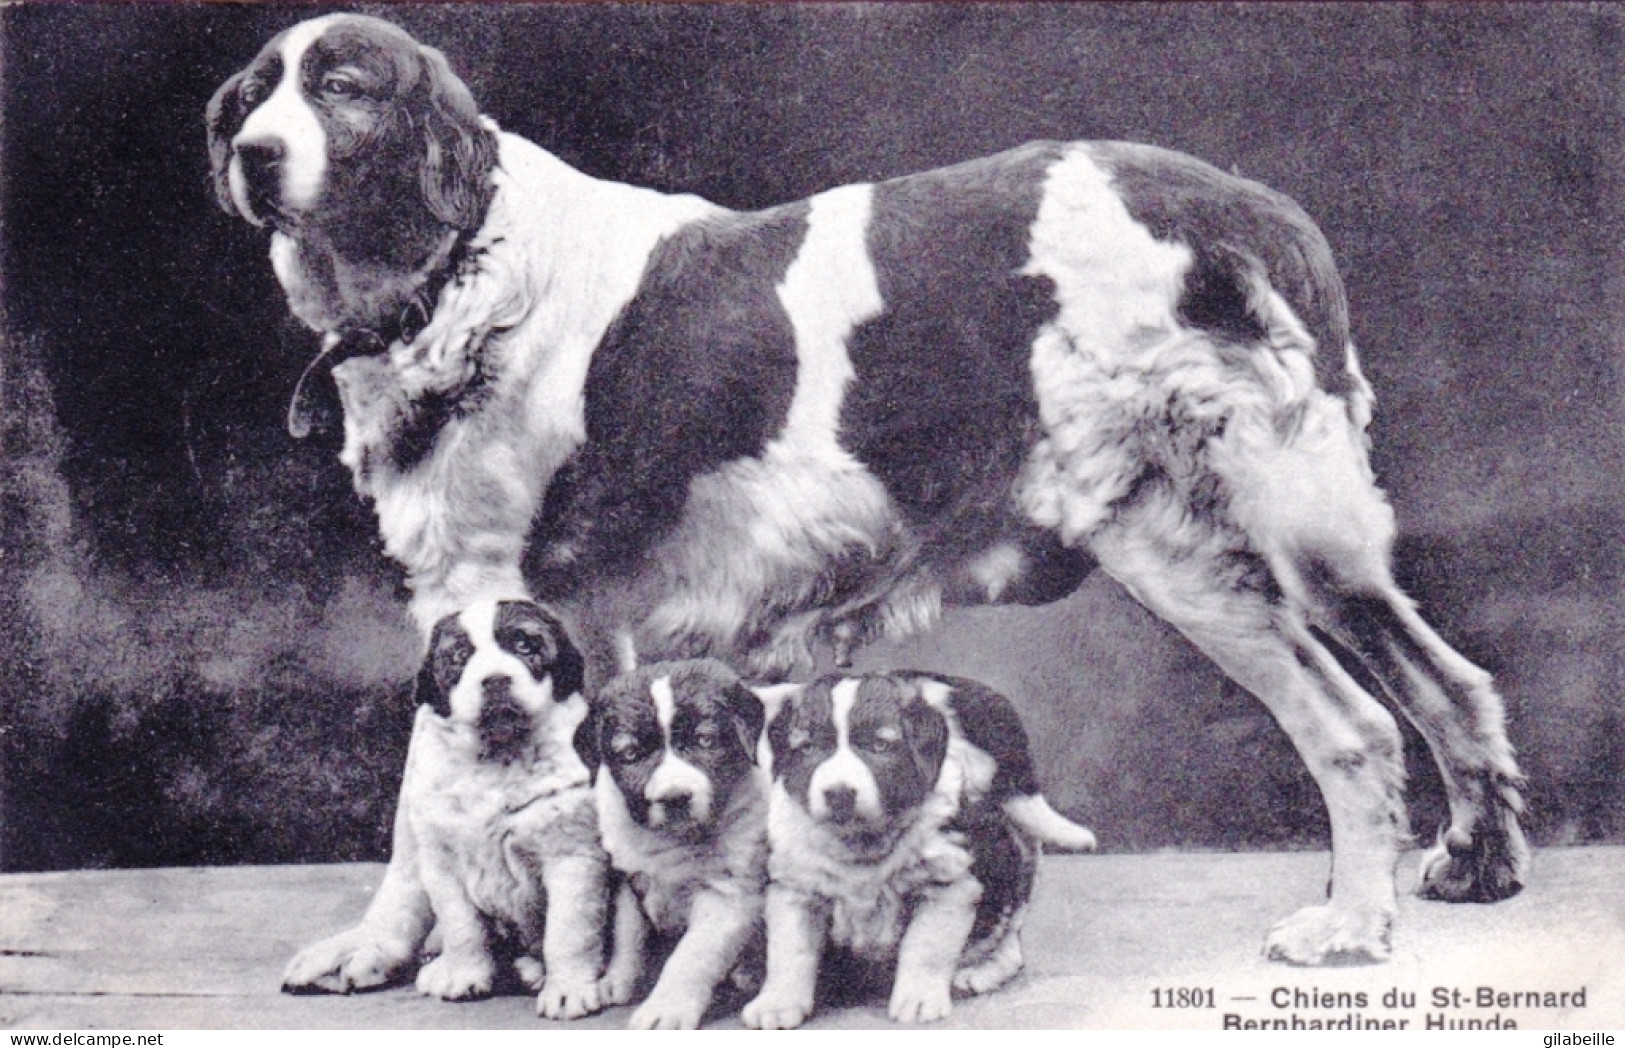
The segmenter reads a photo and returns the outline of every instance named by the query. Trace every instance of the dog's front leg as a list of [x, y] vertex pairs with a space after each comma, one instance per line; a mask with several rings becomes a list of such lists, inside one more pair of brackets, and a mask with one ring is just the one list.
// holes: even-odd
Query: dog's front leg
[[433, 921], [429, 902], [420, 880], [416, 841], [409, 804], [414, 751], [419, 748], [422, 720], [420, 713], [409, 747], [403, 781], [394, 821], [391, 857], [383, 879], [359, 925], [300, 950], [284, 970], [282, 988], [286, 993], [348, 993], [382, 987], [395, 980], [409, 963], [416, 959]]
[[547, 895], [547, 910], [542, 952], [547, 974], [537, 1003], [538, 1014], [551, 1019], [576, 1019], [597, 1011], [602, 1007], [599, 983], [600, 968], [603, 963], [603, 932], [608, 874], [607, 856], [566, 855], [545, 859], [542, 876]]
[[733, 968], [762, 916], [762, 898], [749, 891], [723, 892], [707, 888], [697, 893], [690, 909], [687, 928], [669, 959], [648, 999], [632, 1015], [629, 1026], [634, 1029], [697, 1029], [716, 987]]
[[765, 908], [767, 943], [766, 976], [762, 990], [743, 1010], [741, 1018], [746, 1027], [761, 1029], [793, 1029], [801, 1024], [812, 1014], [818, 969], [829, 920], [827, 904], [809, 893], [780, 884], [771, 884], [767, 891]]
[[489, 949], [486, 923], [465, 890], [455, 865], [455, 856], [445, 848], [429, 847], [419, 853], [420, 873], [433, 910], [441, 945], [441, 953], [419, 971], [415, 986], [421, 994], [449, 1000], [468, 1000], [487, 996], [491, 993], [496, 973], [496, 965]]
[[938, 1021], [951, 1012], [951, 985], [966, 943], [974, 925], [976, 906], [982, 894], [980, 883], [966, 877], [947, 885], [924, 889], [900, 944], [896, 976], [887, 1014], [894, 1020], [912, 1023]]
[[606, 1007], [629, 1003], [644, 972], [648, 925], [641, 903], [629, 881], [623, 880], [617, 890], [613, 923], [613, 940], [611, 956], [599, 985], [601, 1003]]

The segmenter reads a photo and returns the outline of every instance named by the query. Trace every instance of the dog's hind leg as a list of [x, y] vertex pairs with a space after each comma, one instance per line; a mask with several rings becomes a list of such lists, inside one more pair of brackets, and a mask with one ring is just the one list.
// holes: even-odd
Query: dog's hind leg
[[1420, 895], [1448, 901], [1494, 902], [1518, 893], [1527, 875], [1531, 854], [1517, 818], [1522, 809], [1521, 778], [1504, 730], [1502, 705], [1489, 676], [1447, 645], [1418, 614], [1410, 601], [1392, 582], [1381, 578], [1362, 585], [1320, 576], [1314, 587], [1333, 637], [1357, 655], [1423, 735], [1441, 769], [1450, 807], [1450, 824], [1423, 858]]
[[1451, 824], [1423, 861], [1422, 895], [1455, 901], [1495, 901], [1517, 893], [1527, 872], [1529, 851], [1518, 823], [1521, 779], [1504, 729], [1502, 704], [1487, 674], [1448, 646], [1421, 617], [1392, 580], [1388, 558], [1394, 534], [1393, 515], [1371, 476], [1357, 431], [1337, 398], [1320, 396], [1306, 403], [1299, 431], [1290, 439], [1236, 439], [1220, 452], [1218, 464], [1233, 495], [1229, 510], [1268, 559], [1282, 584], [1318, 626], [1359, 659], [1426, 739], [1442, 772], [1451, 810]]
[[1162, 474], [1150, 474], [1118, 508], [1113, 520], [1091, 538], [1090, 547], [1105, 568], [1149, 608], [1179, 630], [1235, 680], [1262, 700], [1294, 743], [1323, 792], [1331, 819], [1333, 864], [1329, 902], [1303, 909], [1274, 927], [1265, 945], [1269, 957], [1301, 965], [1367, 963], [1388, 958], [1389, 933], [1396, 906], [1394, 871], [1405, 832], [1403, 823], [1401, 739], [1392, 716], [1354, 682], [1316, 636], [1243, 532], [1218, 518], [1218, 508], [1193, 513], [1191, 499]]

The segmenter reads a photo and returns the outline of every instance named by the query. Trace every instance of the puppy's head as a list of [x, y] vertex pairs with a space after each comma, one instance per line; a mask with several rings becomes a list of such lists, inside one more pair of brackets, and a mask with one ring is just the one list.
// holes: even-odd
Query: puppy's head
[[650, 664], [615, 679], [599, 692], [594, 706], [598, 752], [635, 822], [683, 840], [706, 837], [753, 766], [764, 719], [763, 705], [728, 666], [711, 658], [686, 661]]
[[948, 751], [949, 727], [945, 716], [928, 702], [914, 681], [898, 676], [877, 675], [860, 677], [827, 676], [788, 696], [768, 729], [775, 779], [817, 821], [827, 826], [857, 855], [868, 856], [886, 853], [910, 823], [909, 817], [934, 789]]
[[449, 721], [471, 729], [479, 745], [479, 759], [507, 764], [522, 758], [547, 739], [557, 705], [574, 700], [581, 705], [584, 660], [557, 618], [536, 603], [522, 600], [479, 601], [437, 623], [417, 682], [417, 701]]
[[292, 234], [309, 225], [354, 226], [392, 217], [405, 222], [424, 210], [446, 226], [466, 230], [478, 227], [490, 198], [489, 176], [496, 159], [495, 136], [482, 124], [471, 94], [438, 51], [421, 45], [394, 24], [363, 16], [340, 14], [304, 21], [273, 38], [249, 66], [226, 81], [208, 104], [206, 120], [214, 186], [219, 203], [229, 213]]

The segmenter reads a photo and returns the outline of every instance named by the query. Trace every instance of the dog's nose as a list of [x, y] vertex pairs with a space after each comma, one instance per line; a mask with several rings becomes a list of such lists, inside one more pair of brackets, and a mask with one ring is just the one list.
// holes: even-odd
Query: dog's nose
[[824, 792], [824, 802], [830, 818], [837, 821], [846, 821], [851, 819], [855, 812], [857, 795], [854, 789], [845, 786], [829, 787]]
[[692, 800], [692, 794], [687, 791], [679, 791], [673, 790], [653, 799], [662, 806], [668, 819], [681, 819], [688, 816]]
[[276, 190], [280, 177], [280, 171], [287, 152], [281, 139], [255, 139], [236, 143], [235, 149], [245, 180], [252, 191], [258, 194], [270, 194]]

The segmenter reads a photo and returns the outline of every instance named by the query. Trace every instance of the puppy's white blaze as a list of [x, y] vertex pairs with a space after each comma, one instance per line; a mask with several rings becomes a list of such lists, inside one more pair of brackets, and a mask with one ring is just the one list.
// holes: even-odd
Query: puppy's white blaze
[[[292, 27], [284, 39], [280, 50], [282, 74], [272, 93], [248, 117], [233, 140], [234, 148], [247, 144], [280, 142], [283, 148], [281, 203], [295, 211], [305, 211], [316, 203], [322, 191], [327, 167], [328, 136], [302, 90], [299, 72], [303, 56], [337, 16], [326, 16]], [[233, 197], [243, 215], [259, 225], [263, 218], [254, 214], [248, 200], [239, 159], [234, 155], [227, 173]]]
[[869, 184], [843, 186], [811, 198], [805, 239], [776, 291], [793, 328], [798, 365], [797, 382], [781, 441], [789, 448], [805, 453], [839, 452], [836, 440], [841, 404], [855, 373], [847, 352], [847, 340], [857, 326], [879, 314], [884, 304], [866, 242], [873, 192]]
[[669, 746], [671, 741], [670, 730], [675, 711], [675, 698], [669, 675], [654, 678], [649, 687], [650, 695], [654, 705], [658, 722], [661, 728], [664, 743]]
[[953, 690], [947, 683], [937, 680], [926, 679], [918, 681], [917, 686], [921, 697], [934, 709], [946, 715], [950, 712], [950, 698]]
[[877, 819], [883, 815], [878, 785], [869, 766], [852, 751], [850, 744], [850, 717], [860, 684], [857, 679], [846, 679], [837, 683], [831, 690], [832, 718], [837, 734], [837, 751], [818, 766], [808, 782], [808, 808], [816, 818], [825, 819], [830, 814], [824, 791], [838, 787], [851, 788], [856, 795], [855, 812], [864, 819]]
[[1093, 851], [1096, 846], [1096, 838], [1092, 831], [1067, 819], [1054, 810], [1041, 794], [1012, 797], [1002, 805], [1004, 811], [1016, 825], [1043, 842], [1074, 851]]
[[1030, 457], [1017, 491], [1018, 502], [1037, 525], [1058, 529], [1064, 541], [1073, 542], [1095, 530], [1138, 474], [1140, 459], [1129, 445], [1135, 422], [1145, 411], [1147, 377], [1161, 367], [1160, 352], [1181, 334], [1176, 310], [1194, 254], [1184, 245], [1162, 242], [1132, 217], [1104, 170], [1079, 146], [1049, 169], [1039, 210], [1030, 231], [1030, 258], [1022, 272], [1052, 280], [1059, 311], [1034, 339], [1031, 365], [1045, 435]]

